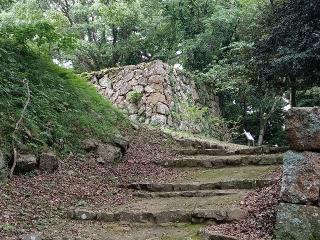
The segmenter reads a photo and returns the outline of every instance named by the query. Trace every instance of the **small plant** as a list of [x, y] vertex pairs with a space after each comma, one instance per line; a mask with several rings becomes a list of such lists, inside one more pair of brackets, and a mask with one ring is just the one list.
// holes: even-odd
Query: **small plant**
[[138, 104], [142, 98], [143, 96], [144, 95], [140, 92], [136, 91], [131, 91], [128, 95], [128, 101], [133, 104]]
[[14, 227], [13, 225], [6, 223], [3, 225], [2, 226], [2, 230], [5, 232], [10, 233], [8, 232], [13, 232], [15, 228]]

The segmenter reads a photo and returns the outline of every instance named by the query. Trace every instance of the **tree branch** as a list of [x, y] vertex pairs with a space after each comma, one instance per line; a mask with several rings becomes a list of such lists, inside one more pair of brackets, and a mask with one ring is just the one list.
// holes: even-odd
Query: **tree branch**
[[31, 98], [31, 94], [28, 80], [24, 79], [23, 82], [25, 84], [27, 91], [27, 99], [25, 103], [19, 118], [15, 125], [15, 128], [12, 134], [12, 139], [13, 157], [13, 164], [10, 170], [9, 177], [9, 179], [11, 179], [13, 175], [17, 162], [18, 153], [17, 150], [15, 140], [16, 142], [16, 135], [20, 129], [22, 120], [23, 120], [25, 113], [30, 103]]

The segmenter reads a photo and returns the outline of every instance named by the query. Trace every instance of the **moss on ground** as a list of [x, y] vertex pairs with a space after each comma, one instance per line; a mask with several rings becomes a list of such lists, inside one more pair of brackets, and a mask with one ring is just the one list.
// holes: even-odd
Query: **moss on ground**
[[188, 224], [176, 223], [156, 225], [152, 224], [113, 224], [93, 222], [67, 221], [62, 220], [58, 225], [53, 225], [44, 232], [45, 236], [45, 239], [49, 239], [54, 240], [61, 239], [61, 236], [65, 236], [71, 239], [81, 236], [79, 239], [92, 239], [92, 235], [97, 240], [103, 240], [107, 239], [114, 240], [139, 240], [143, 239], [164, 240], [198, 240], [202, 239], [198, 236], [198, 232], [203, 225], [197, 224]]
[[22, 124], [22, 128], [18, 135], [19, 150], [38, 153], [41, 149], [51, 149], [63, 154], [71, 152], [76, 153], [81, 151], [81, 142], [86, 138], [95, 138], [107, 141], [115, 134], [119, 132], [119, 128], [127, 126], [127, 121], [123, 114], [113, 107], [109, 101], [107, 101], [97, 93], [96, 89], [71, 71], [57, 66], [44, 57], [40, 57], [24, 47], [20, 47], [8, 42], [0, 42], [0, 149], [7, 154], [11, 151], [11, 142], [15, 124], [19, 118], [27, 97], [27, 91], [26, 86], [23, 82], [23, 78], [28, 81], [31, 93], [31, 101]]
[[280, 168], [276, 165], [271, 166], [252, 166], [234, 167], [230, 168], [212, 169], [183, 169], [184, 172], [183, 177], [178, 180], [178, 182], [215, 182], [232, 180], [253, 179], [262, 179], [267, 175]]

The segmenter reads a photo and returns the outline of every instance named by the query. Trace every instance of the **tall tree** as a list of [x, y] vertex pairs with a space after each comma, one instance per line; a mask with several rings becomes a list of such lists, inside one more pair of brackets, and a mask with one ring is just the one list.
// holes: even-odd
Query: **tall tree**
[[274, 3], [274, 11], [269, 16], [272, 20], [270, 35], [269, 34], [257, 43], [257, 57], [259, 64], [261, 81], [269, 82], [269, 87], [290, 89], [291, 106], [296, 106], [296, 91], [308, 88], [320, 84], [320, 71], [319, 67], [320, 61], [320, 2], [317, 0], [287, 0]]

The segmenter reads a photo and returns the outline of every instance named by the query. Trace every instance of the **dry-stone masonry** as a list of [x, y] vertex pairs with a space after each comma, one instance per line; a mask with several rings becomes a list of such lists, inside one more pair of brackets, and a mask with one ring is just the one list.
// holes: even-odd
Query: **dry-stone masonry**
[[[95, 85], [101, 94], [112, 101], [113, 104], [122, 109], [128, 114], [131, 120], [148, 124], [166, 125], [173, 126], [183, 130], [188, 130], [190, 121], [184, 119], [178, 114], [184, 111], [183, 106], [187, 104], [192, 106], [198, 103], [201, 96], [193, 81], [190, 80], [187, 73], [173, 68], [161, 61], [157, 60], [152, 62], [129, 66], [108, 69], [90, 73], [87, 76], [91, 83]], [[208, 97], [207, 106], [215, 117], [219, 115], [218, 99], [214, 96]]]
[[320, 240], [320, 148], [320, 107], [314, 108], [294, 108], [288, 112], [286, 119], [286, 127], [290, 144], [293, 151], [289, 151], [285, 154], [284, 159], [283, 175], [281, 193], [281, 201], [278, 210], [276, 229], [276, 240], [299, 240], [303, 239], [314, 240]]
[[320, 147], [320, 108], [318, 107], [314, 108], [310, 107], [308, 108], [294, 108], [287, 113], [286, 118], [286, 127], [288, 135], [288, 138], [291, 148], [296, 150], [305, 151], [309, 150], [314, 151], [319, 151]]

